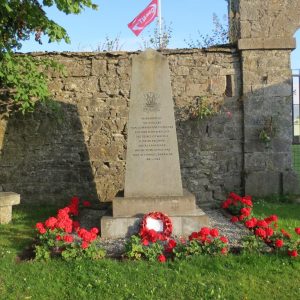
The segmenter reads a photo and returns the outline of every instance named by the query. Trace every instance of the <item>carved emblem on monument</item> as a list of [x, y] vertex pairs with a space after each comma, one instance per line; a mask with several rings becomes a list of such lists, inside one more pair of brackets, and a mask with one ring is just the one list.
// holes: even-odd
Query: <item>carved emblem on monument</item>
[[144, 94], [144, 106], [143, 111], [146, 112], [156, 112], [160, 111], [159, 96], [157, 93], [152, 92], [148, 92]]

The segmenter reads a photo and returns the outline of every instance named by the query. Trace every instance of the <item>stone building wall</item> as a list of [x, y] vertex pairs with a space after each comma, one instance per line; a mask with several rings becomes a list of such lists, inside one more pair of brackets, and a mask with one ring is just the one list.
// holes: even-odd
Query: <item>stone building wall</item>
[[[22, 194], [22, 203], [35, 202], [44, 203], [65, 202], [74, 194], [88, 198], [97, 203], [98, 199], [103, 202], [111, 201], [115, 195], [123, 190], [126, 152], [128, 112], [130, 97], [131, 58], [138, 53], [114, 52], [116, 53], [63, 53], [33, 54], [38, 57], [52, 57], [66, 66], [67, 77], [62, 77], [52, 74], [50, 87], [62, 109], [54, 116], [41, 107], [37, 113], [26, 116], [15, 116], [0, 122], [0, 188], [5, 191], [11, 190]], [[172, 50], [163, 52], [169, 59], [176, 120], [183, 185], [196, 195], [198, 201], [202, 206], [223, 199], [228, 191], [234, 190], [240, 193], [242, 186], [243, 155], [242, 150], [242, 108], [240, 100], [241, 77], [239, 56], [234, 48], [216, 48], [204, 50]], [[201, 119], [194, 118], [194, 113], [204, 100], [220, 104], [218, 115]]]
[[[285, 0], [281, 1], [273, 0], [262, 1], [258, 0], [231, 0], [229, 9], [232, 22], [232, 41], [236, 43], [241, 56], [241, 63], [243, 78], [242, 82], [244, 126], [244, 168], [245, 192], [261, 196], [282, 193], [300, 193], [300, 184], [292, 168], [292, 149], [292, 90], [290, 56], [291, 52], [296, 46], [293, 35], [300, 26], [300, 2], [296, 0]], [[269, 131], [271, 139], [270, 144], [255, 143], [257, 136], [262, 130]]]

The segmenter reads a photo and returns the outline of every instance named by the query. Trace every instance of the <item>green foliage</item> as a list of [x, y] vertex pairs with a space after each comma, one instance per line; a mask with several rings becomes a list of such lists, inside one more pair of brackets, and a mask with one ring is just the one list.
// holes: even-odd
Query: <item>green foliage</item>
[[79, 0], [75, 1], [55, 0], [44, 0], [42, 5], [36, 0], [28, 0], [24, 1], [12, 0], [0, 0], [0, 47], [1, 51], [0, 58], [2, 53], [15, 49], [20, 49], [22, 45], [22, 41], [28, 40], [33, 33], [37, 42], [42, 43], [41, 39], [43, 34], [49, 37], [49, 42], [65, 40], [65, 42], [70, 43], [70, 39], [65, 29], [47, 17], [43, 5], [48, 7], [55, 6], [61, 11], [67, 14], [80, 14], [86, 6], [93, 9], [97, 9], [97, 5], [93, 4], [91, 0]]
[[35, 248], [35, 255], [36, 255], [35, 259], [38, 261], [47, 261], [51, 259], [51, 251], [47, 248], [43, 246], [38, 246], [38, 244]]
[[275, 136], [276, 132], [276, 129], [274, 125], [274, 118], [272, 117], [265, 119], [264, 125], [262, 129], [259, 132], [259, 136], [258, 136], [260, 140], [261, 141], [266, 144], [268, 145]]
[[254, 235], [250, 235], [243, 237], [242, 242], [243, 252], [248, 253], [255, 253], [259, 254], [263, 252], [264, 249], [265, 251], [267, 247], [265, 244], [262, 239], [253, 234]]
[[223, 102], [223, 100], [216, 99], [212, 99], [207, 97], [200, 96], [195, 98], [196, 101], [196, 105], [189, 108], [189, 113], [191, 118], [193, 119], [197, 118], [199, 119], [203, 119], [211, 117], [220, 113], [222, 108]]
[[51, 70], [53, 72], [58, 72], [63, 74], [63, 66], [50, 59], [38, 59], [34, 57], [23, 55], [14, 55], [9, 52], [3, 53], [3, 58], [0, 62], [0, 84], [2, 88], [2, 96], [0, 99], [0, 113], [9, 113], [18, 110], [23, 113], [28, 112], [32, 112], [34, 109], [37, 101], [54, 106], [52, 103], [51, 95], [48, 89], [48, 78], [46, 74]]
[[155, 243], [150, 243], [150, 244], [146, 246], [141, 243], [141, 238], [137, 235], [133, 235], [127, 243], [126, 242], [125, 249], [125, 256], [131, 259], [138, 260], [142, 259], [143, 258], [147, 260], [152, 262], [157, 261], [158, 256], [163, 252], [164, 248], [162, 244], [159, 241]]
[[62, 40], [70, 44], [70, 39], [65, 29], [47, 17], [46, 13], [43, 6], [55, 6], [61, 11], [67, 14], [79, 14], [86, 6], [97, 10], [97, 6], [90, 0], [67, 1], [63, 0], [44, 0], [42, 5], [36, 0], [28, 0], [24, 1], [12, 0], [0, 0], [0, 87], [1, 91], [0, 100], [0, 113], [18, 110], [24, 113], [33, 111], [37, 100], [45, 103], [50, 100], [51, 96], [48, 88], [46, 75], [42, 72], [50, 68], [61, 71], [61, 67], [56, 63], [50, 60], [39, 60], [33, 57], [21, 56], [15, 56], [13, 51], [21, 49], [23, 41], [30, 39], [33, 34], [36, 41], [41, 44], [43, 35], [48, 36], [50, 42], [58, 42]]
[[88, 259], [94, 260], [98, 260], [104, 258], [106, 254], [106, 251], [96, 245], [96, 241], [92, 242], [87, 248], [83, 249], [80, 242], [75, 240], [71, 243], [67, 243], [61, 240], [59, 241], [56, 240], [56, 236], [60, 233], [57, 229], [51, 230], [42, 235], [38, 235], [39, 243], [35, 247], [35, 260], [40, 261], [46, 260], [45, 261], [49, 260], [53, 257], [60, 257], [66, 261]]
[[144, 246], [144, 253], [146, 260], [147, 260], [152, 262], [157, 261], [158, 256], [163, 253], [164, 248], [162, 244], [158, 242], [154, 243], [153, 243], [148, 246]]
[[173, 251], [176, 259], [182, 259], [191, 257], [197, 255], [203, 254], [203, 248], [196, 240], [192, 240], [186, 245], [180, 243], [175, 247]]
[[126, 257], [131, 258], [129, 259], [139, 260], [143, 257], [142, 256], [144, 253], [143, 245], [141, 243], [141, 239], [140, 237], [136, 235], [132, 235], [130, 238], [130, 240], [126, 243], [125, 248], [125, 253]]

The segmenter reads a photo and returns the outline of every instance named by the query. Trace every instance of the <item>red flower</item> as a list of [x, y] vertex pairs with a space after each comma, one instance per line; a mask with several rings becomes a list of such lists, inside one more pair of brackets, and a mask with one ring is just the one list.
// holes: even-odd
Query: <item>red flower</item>
[[299, 236], [300, 234], [300, 227], [296, 228], [295, 227], [295, 231]]
[[272, 215], [264, 219], [269, 225], [271, 222], [277, 222], [278, 221], [278, 217], [276, 215]]
[[268, 227], [265, 229], [266, 235], [266, 236], [270, 237], [271, 236], [275, 233], [274, 232], [272, 228]]
[[202, 235], [209, 235], [211, 231], [208, 227], [204, 227], [200, 229], [199, 234]]
[[205, 241], [207, 244], [211, 244], [212, 242], [213, 241], [209, 238], [206, 238]]
[[290, 250], [292, 251], [288, 251], [288, 255], [292, 257], [297, 257], [298, 255], [298, 254], [297, 250]]
[[175, 240], [171, 239], [170, 239], [165, 247], [165, 251], [168, 252], [172, 252], [172, 251], [177, 244]]
[[268, 227], [268, 223], [264, 220], [257, 220], [257, 224], [256, 225], [257, 227], [266, 228]]
[[280, 248], [283, 247], [284, 243], [284, 241], [280, 239], [277, 239], [275, 242], [275, 246], [276, 248]]
[[140, 235], [142, 238], [146, 236], [147, 236], [148, 232], [149, 231], [145, 228], [142, 228], [140, 231]]
[[43, 227], [42, 227], [38, 229], [40, 234], [44, 234], [48, 231]]
[[158, 238], [157, 233], [155, 230], [151, 229], [152, 230], [148, 230], [148, 236], [150, 241], [154, 243], [156, 242]]
[[89, 243], [85, 241], [83, 241], [81, 245], [81, 248], [84, 249], [88, 248], [89, 247]]
[[199, 236], [198, 232], [192, 232], [190, 236], [189, 235], [189, 240], [197, 239]]
[[175, 240], [171, 239], [170, 239], [168, 243], [168, 247], [172, 249], [175, 247], [176, 247], [177, 244]]
[[38, 230], [42, 228], [44, 228], [44, 224], [40, 222], [36, 223], [36, 226], [35, 226]]
[[233, 223], [235, 223], [239, 221], [239, 218], [237, 216], [233, 216], [230, 221]]
[[158, 261], [162, 263], [165, 263], [166, 261], [166, 257], [162, 254], [158, 256]]
[[79, 213], [78, 209], [78, 205], [74, 205], [70, 204], [68, 207], [70, 210], [70, 214], [75, 215], [73, 216], [77, 216]]
[[231, 199], [227, 198], [229, 199], [226, 200], [222, 203], [222, 207], [223, 209], [227, 209], [232, 203]]
[[228, 238], [224, 236], [221, 236], [220, 239], [222, 242], [226, 244], [227, 242], [228, 244]]
[[244, 219], [248, 216], [243, 215], [241, 215], [238, 217], [239, 221], [245, 220]]
[[80, 228], [77, 233], [78, 233], [78, 236], [84, 241], [89, 243], [90, 242], [94, 239], [94, 234], [90, 232], [83, 228]]
[[66, 208], [60, 209], [59, 208], [57, 216], [58, 218], [62, 218], [69, 217], [69, 215], [68, 215], [70, 211], [69, 207], [64, 207]]
[[91, 205], [92, 204], [88, 201], [83, 201], [83, 206], [86, 207], [90, 207]]
[[227, 255], [228, 250], [228, 249], [229, 248], [225, 247], [221, 249], [221, 254], [225, 255], [226, 253]]
[[147, 239], [143, 239], [142, 242], [142, 243], [144, 246], [148, 246], [149, 245], [149, 241]]
[[234, 192], [230, 192], [229, 197], [230, 198], [236, 202], [240, 202], [242, 199], [242, 197], [241, 197], [235, 193]]
[[68, 243], [72, 243], [74, 239], [73, 238], [73, 237], [69, 235], [65, 235], [67, 236], [64, 236], [63, 240]]
[[291, 234], [286, 231], [283, 229], [281, 229], [281, 233], [286, 237], [289, 239], [291, 239]]
[[266, 232], [263, 228], [259, 228], [255, 230], [255, 235], [260, 237], [264, 239], [266, 238]]
[[250, 196], [244, 196], [246, 197], [242, 197], [241, 202], [247, 205], [248, 206], [252, 207], [253, 205], [252, 201], [252, 197]]
[[75, 196], [71, 198], [71, 202], [69, 203], [72, 205], [76, 205], [74, 206], [79, 205], [79, 198], [76, 196]]
[[56, 239], [58, 241], [62, 240], [62, 238], [59, 234], [58, 236], [57, 234]]
[[245, 222], [245, 226], [248, 228], [252, 228], [256, 227], [257, 221], [257, 219], [255, 218], [251, 218], [253, 219], [250, 219]]
[[219, 236], [219, 232], [218, 229], [211, 229], [210, 231], [210, 235], [213, 237], [218, 237]]
[[89, 231], [92, 233], [97, 235], [99, 232], [98, 228], [94, 227]]
[[251, 214], [251, 208], [247, 207], [245, 207], [241, 209], [240, 212], [241, 214], [247, 217]]
[[45, 222], [45, 226], [49, 228], [54, 228], [57, 222], [57, 219], [55, 217], [52, 217], [48, 218]]
[[80, 227], [80, 223], [77, 221], [72, 221], [72, 225], [75, 231], [77, 231]]

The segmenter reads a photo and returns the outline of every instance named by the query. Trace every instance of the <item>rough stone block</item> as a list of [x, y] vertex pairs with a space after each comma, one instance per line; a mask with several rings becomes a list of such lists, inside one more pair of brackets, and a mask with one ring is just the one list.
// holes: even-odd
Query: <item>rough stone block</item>
[[300, 177], [296, 174], [293, 172], [284, 172], [283, 175], [283, 194], [291, 194], [300, 195]]
[[245, 179], [245, 193], [250, 195], [257, 196], [263, 196], [280, 194], [281, 191], [280, 174], [279, 172], [274, 172], [268, 171], [270, 172], [255, 172], [248, 174], [247, 175]]
[[203, 95], [206, 91], [207, 93], [208, 88], [208, 84], [188, 84], [186, 88], [187, 96], [198, 96]]
[[239, 50], [260, 49], [295, 49], [296, 47], [296, 42], [294, 38], [287, 37], [283, 38], [279, 37], [281, 38], [254, 38], [246, 39], [248, 38], [240, 39], [238, 42], [238, 46]]
[[[101, 218], [101, 237], [106, 238], [120, 238], [129, 237], [134, 234], [138, 233], [142, 217], [120, 217], [116, 218], [107, 215]], [[173, 224], [173, 235], [178, 236], [188, 236], [191, 232], [195, 231], [199, 231], [200, 228], [204, 226], [208, 226], [209, 222], [207, 215], [200, 209], [196, 209], [193, 213], [187, 216], [174, 216], [170, 217]]]
[[102, 75], [106, 73], [107, 71], [107, 62], [108, 61], [104, 60], [93, 59], [92, 62], [92, 75]]
[[12, 218], [12, 205], [16, 205], [20, 203], [20, 195], [15, 193], [9, 192], [0, 192], [0, 224], [6, 224], [10, 222]]
[[183, 196], [177, 196], [155, 197], [118, 197], [113, 200], [113, 217], [130, 217], [139, 215], [154, 211], [161, 211], [169, 215], [188, 215], [194, 212], [196, 208], [195, 203], [195, 196], [186, 190], [184, 190]]

